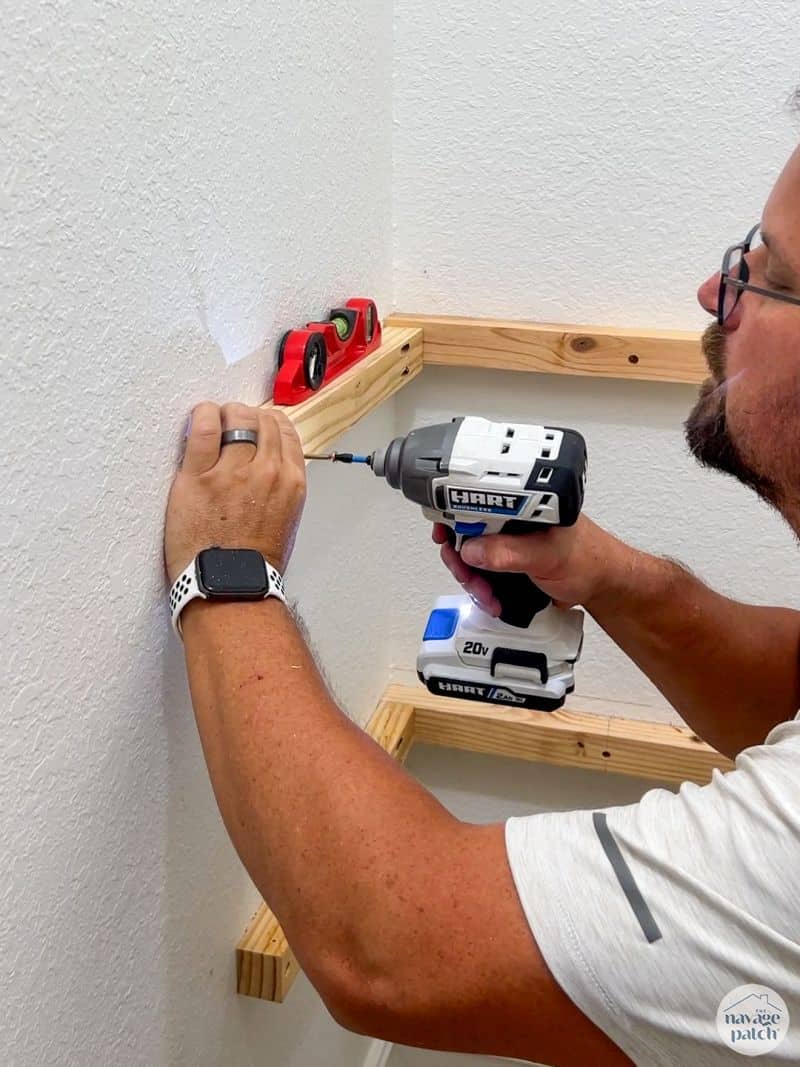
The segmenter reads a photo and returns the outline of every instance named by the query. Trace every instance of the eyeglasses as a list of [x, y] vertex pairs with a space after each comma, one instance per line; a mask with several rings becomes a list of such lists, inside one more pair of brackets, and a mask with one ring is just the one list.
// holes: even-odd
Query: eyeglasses
[[744, 291], [755, 292], [765, 297], [800, 306], [800, 298], [789, 294], [749, 284], [750, 270], [745, 256], [761, 247], [759, 222], [751, 229], [744, 241], [727, 249], [723, 258], [719, 287], [717, 316], [718, 324], [723, 325], [738, 304]]

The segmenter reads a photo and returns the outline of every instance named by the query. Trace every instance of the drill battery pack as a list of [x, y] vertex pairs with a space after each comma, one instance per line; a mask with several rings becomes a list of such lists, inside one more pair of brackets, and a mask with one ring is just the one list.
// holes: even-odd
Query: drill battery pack
[[583, 637], [583, 614], [580, 610], [549, 611], [537, 617], [526, 630], [510, 626], [479, 611], [467, 595], [439, 596], [429, 616], [417, 658], [417, 676], [430, 692], [443, 696], [535, 710], [552, 711], [562, 706], [574, 687], [574, 665], [580, 654]]

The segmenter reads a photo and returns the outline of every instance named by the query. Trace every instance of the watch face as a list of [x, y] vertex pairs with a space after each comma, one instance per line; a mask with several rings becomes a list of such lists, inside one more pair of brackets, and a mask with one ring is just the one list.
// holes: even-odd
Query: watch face
[[198, 557], [198, 575], [201, 586], [208, 596], [252, 598], [263, 598], [268, 593], [268, 584], [264, 559], [258, 551], [249, 549], [233, 549], [211, 548], [201, 552]]

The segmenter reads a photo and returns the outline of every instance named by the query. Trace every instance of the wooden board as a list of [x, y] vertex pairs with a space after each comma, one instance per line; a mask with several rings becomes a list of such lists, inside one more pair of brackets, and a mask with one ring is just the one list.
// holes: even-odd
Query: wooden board
[[278, 921], [266, 905], [262, 903], [236, 947], [237, 990], [239, 994], [276, 1002], [283, 1002], [287, 993], [300, 971], [296, 958], [289, 947]]
[[[241, 995], [282, 1003], [301, 970], [277, 920], [266, 904], [262, 904], [256, 913], [236, 946], [237, 992]], [[381, 700], [365, 731], [388, 753], [403, 763], [411, 747], [414, 736], [414, 708], [392, 701]]]
[[[422, 369], [422, 331], [416, 327], [397, 327], [385, 326], [382, 346], [301, 404], [289, 407], [280, 406], [293, 421], [302, 440], [306, 452], [315, 452], [323, 449], [372, 410], [416, 377]], [[273, 401], [268, 401], [263, 407], [274, 407]]]
[[619, 328], [436, 316], [421, 316], [397, 313], [386, 319], [391, 326], [423, 329], [424, 364], [535, 372], [696, 384], [708, 377], [698, 334], [688, 332], [635, 330]]
[[688, 781], [707, 783], [714, 768], [729, 770], [734, 765], [686, 728], [660, 723], [617, 717], [611, 704], [605, 706], [606, 714], [589, 713], [575, 709], [569, 700], [564, 708], [552, 713], [531, 711], [435, 696], [420, 686], [390, 685], [383, 696], [385, 700], [410, 706], [415, 709], [415, 741], [476, 752], [490, 753], [557, 765], [596, 770], [674, 783]]

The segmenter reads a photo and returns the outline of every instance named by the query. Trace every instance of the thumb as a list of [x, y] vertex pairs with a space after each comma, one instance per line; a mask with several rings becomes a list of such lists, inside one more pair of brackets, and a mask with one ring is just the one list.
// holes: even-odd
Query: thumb
[[522, 543], [528, 541], [525, 537], [496, 534], [471, 539], [462, 546], [461, 553], [462, 560], [471, 566], [493, 571], [524, 572], [530, 564], [530, 551], [525, 551], [529, 546]]

